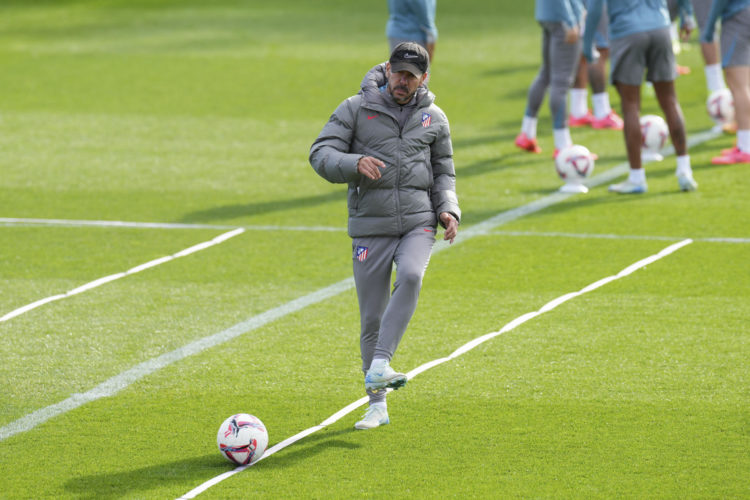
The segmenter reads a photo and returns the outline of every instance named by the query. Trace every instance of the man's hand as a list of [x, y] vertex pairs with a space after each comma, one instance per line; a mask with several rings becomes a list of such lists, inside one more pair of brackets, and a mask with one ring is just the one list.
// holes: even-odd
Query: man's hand
[[576, 26], [575, 27], [566, 29], [565, 32], [565, 40], [564, 38], [565, 43], [570, 44], [576, 43], [578, 41], [580, 34], [580, 29]]
[[457, 234], [458, 226], [458, 222], [452, 214], [448, 212], [442, 212], [439, 217], [445, 228], [444, 236], [444, 240], [449, 240], [451, 245], [453, 243], [455, 238]]
[[371, 156], [365, 156], [360, 158], [357, 164], [357, 170], [360, 174], [364, 175], [370, 179], [375, 180], [380, 179], [382, 175], [380, 169], [386, 168], [385, 163]]

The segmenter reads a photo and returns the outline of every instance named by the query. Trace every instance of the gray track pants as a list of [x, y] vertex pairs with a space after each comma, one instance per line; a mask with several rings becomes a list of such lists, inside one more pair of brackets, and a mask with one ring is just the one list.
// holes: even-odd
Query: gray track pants
[[567, 128], [567, 118], [566, 95], [575, 77], [575, 73], [580, 57], [582, 49], [582, 42], [580, 38], [576, 43], [570, 44], [565, 42], [565, 29], [562, 23], [540, 22], [543, 30], [542, 51], [542, 65], [528, 92], [526, 116], [537, 117], [540, 108], [547, 90], [549, 88], [549, 103], [554, 129]]
[[[366, 237], [353, 239], [353, 270], [359, 303], [361, 324], [360, 346], [363, 372], [367, 371], [375, 355], [391, 360], [400, 341], [416, 308], [423, 277], [429, 261], [432, 248], [435, 242], [435, 227], [419, 227], [400, 237]], [[395, 262], [397, 271], [392, 294], [390, 290], [392, 270]], [[374, 398], [371, 393], [371, 402], [385, 398], [385, 391], [381, 391]], [[366, 248], [366, 257], [361, 260], [357, 257], [364, 253]]]

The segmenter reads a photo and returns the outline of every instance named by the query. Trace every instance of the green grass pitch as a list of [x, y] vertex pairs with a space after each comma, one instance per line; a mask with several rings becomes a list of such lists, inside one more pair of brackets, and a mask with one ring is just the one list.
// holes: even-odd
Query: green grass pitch
[[[246, 231], [219, 244], [29, 310], [0, 324], [0, 499], [175, 499], [234, 467], [216, 450], [218, 424], [234, 412], [252, 412], [267, 424], [271, 446], [316, 425], [364, 395], [358, 349], [359, 321], [355, 291], [344, 282], [351, 276], [350, 240], [346, 234], [345, 186], [327, 184], [308, 166], [308, 148], [337, 104], [356, 92], [364, 72], [387, 58], [386, 2], [215, 0], [4, 0], [0, 6], [0, 315], [211, 240], [239, 226]], [[608, 194], [606, 183], [480, 233], [471, 229], [507, 211], [549, 199], [561, 184], [553, 169], [551, 122], [546, 102], [538, 120], [542, 155], [521, 153], [512, 145], [525, 107], [526, 91], [539, 65], [540, 32], [533, 18], [533, 1], [440, 0], [436, 19], [440, 32], [430, 85], [451, 123], [459, 198], [464, 212], [460, 234], [473, 236], [433, 254], [416, 313], [392, 364], [409, 372], [558, 298], [616, 273], [688, 237], [692, 243], [622, 278], [573, 299], [419, 375], [389, 397], [390, 425], [371, 431], [353, 431], [361, 408], [203, 492], [198, 498], [750, 498], [750, 203], [747, 166], [711, 167], [710, 158], [734, 142], [728, 134], [699, 141], [690, 149], [698, 192], [678, 192], [674, 156], [646, 165], [649, 193], [631, 197]], [[245, 324], [244, 333], [151, 370], [108, 394], [58, 412], [22, 431], [10, 432], [19, 423], [203, 339], [231, 330]], [[675, 82], [691, 138], [710, 130], [700, 48], [694, 35], [677, 58], [693, 70]], [[573, 140], [599, 154], [595, 175], [621, 167], [626, 158], [621, 132], [572, 129]], [[296, 308], [289, 306], [343, 281], [342, 290]], [[660, 113], [652, 94], [643, 88], [643, 113]], [[269, 311], [280, 313], [253, 328], [247, 323]], [[160, 224], [153, 227], [104, 224], [113, 221]]]

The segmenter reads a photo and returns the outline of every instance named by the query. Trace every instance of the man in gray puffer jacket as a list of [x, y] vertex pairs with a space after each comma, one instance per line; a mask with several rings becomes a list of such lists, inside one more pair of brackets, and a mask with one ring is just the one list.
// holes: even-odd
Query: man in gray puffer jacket
[[[452, 243], [457, 234], [460, 212], [455, 191], [455, 176], [449, 127], [445, 113], [434, 104], [435, 97], [423, 84], [427, 76], [429, 58], [425, 48], [407, 41], [395, 47], [388, 62], [376, 66], [365, 76], [359, 93], [340, 104], [311, 147], [310, 163], [319, 175], [332, 183], [348, 183], [348, 232], [352, 239], [352, 257], [361, 318], [360, 348], [366, 388], [370, 405], [362, 420], [354, 424], [357, 429], [370, 429], [389, 422], [385, 398], [387, 388], [397, 389], [406, 383], [408, 377], [391, 369], [390, 362], [415, 310], [422, 281], [434, 243], [438, 221], [445, 229], [444, 238]], [[392, 267], [395, 262], [397, 270], [392, 296], [390, 290]]]

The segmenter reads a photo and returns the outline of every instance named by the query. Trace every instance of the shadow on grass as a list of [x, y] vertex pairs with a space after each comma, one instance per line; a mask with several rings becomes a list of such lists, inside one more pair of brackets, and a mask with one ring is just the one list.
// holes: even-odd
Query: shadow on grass
[[[677, 188], [677, 183], [675, 179], [675, 190], [666, 192], [650, 192], [634, 195], [626, 195], [607, 192], [607, 186], [598, 186], [595, 191], [585, 194], [575, 195], [560, 203], [555, 203], [541, 210], [526, 214], [522, 217], [526, 220], [536, 217], [547, 217], [554, 214], [561, 214], [590, 207], [603, 206], [614, 204], [634, 204], [641, 203], [645, 200], [673, 196], [690, 196], [690, 194], [681, 192]], [[462, 224], [470, 225], [485, 221], [501, 213], [511, 210], [517, 207], [507, 207], [494, 210], [472, 211], [464, 211], [462, 215]], [[554, 194], [557, 190], [530, 190], [524, 192], [527, 194], [536, 194], [542, 197]]]
[[65, 485], [65, 490], [78, 498], [87, 499], [102, 499], [131, 498], [144, 496], [150, 491], [171, 484], [190, 484], [190, 489], [232, 468], [231, 464], [221, 457], [218, 451], [214, 454], [206, 455], [119, 472], [88, 475], [69, 480]]
[[316, 433], [306, 437], [289, 448], [280, 451], [267, 460], [260, 461], [256, 467], [262, 467], [263, 469], [284, 468], [317, 455], [336, 449], [356, 449], [362, 447], [359, 444], [350, 442], [344, 439], [337, 439], [358, 432], [366, 432], [364, 431], [357, 431], [352, 427], [335, 431], [321, 430]]
[[276, 212], [301, 209], [324, 204], [334, 201], [346, 201], [346, 188], [325, 194], [295, 198], [290, 198], [254, 203], [226, 205], [189, 213], [183, 216], [178, 222], [188, 223], [207, 222], [219, 220], [226, 220], [266, 214]]
[[[224, 459], [217, 453], [119, 472], [95, 474], [69, 480], [65, 486], [65, 490], [81, 499], [103, 499], [130, 498], [146, 496], [152, 490], [173, 484], [185, 485], [185, 492], [221, 474], [232, 470], [236, 467]], [[357, 431], [351, 428], [328, 432], [324, 429], [292, 445], [290, 451], [282, 450], [266, 460], [262, 460], [250, 469], [282, 468], [334, 449], [358, 449], [360, 445], [339, 438]]]

